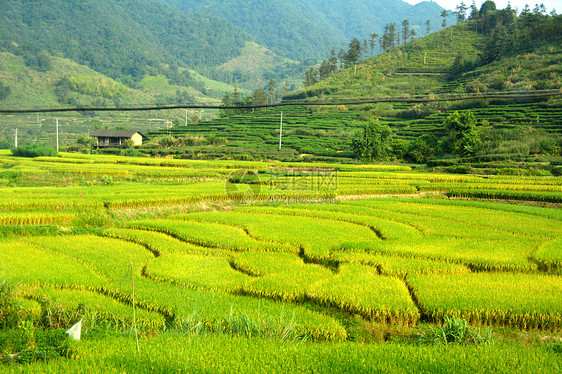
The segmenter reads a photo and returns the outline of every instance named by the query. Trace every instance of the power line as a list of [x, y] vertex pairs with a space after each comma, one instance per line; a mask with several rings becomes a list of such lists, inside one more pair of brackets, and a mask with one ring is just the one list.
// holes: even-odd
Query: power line
[[358, 105], [389, 102], [390, 103], [394, 102], [401, 103], [419, 103], [472, 100], [477, 99], [519, 99], [553, 97], [562, 95], [562, 91], [558, 90], [554, 91], [522, 91], [503, 93], [499, 92], [483, 94], [461, 94], [457, 95], [451, 94], [444, 96], [437, 97], [433, 95], [383, 97], [377, 98], [356, 98], [315, 101], [297, 100], [284, 100], [279, 103], [256, 105], [227, 106], [219, 105], [182, 104], [161, 106], [131, 107], [112, 108], [106, 107], [76, 107], [54, 108], [16, 109], [0, 109], [0, 114], [50, 113], [59, 112], [120, 112], [143, 111], [175, 110], [178, 109], [212, 109], [218, 110], [239, 109], [258, 109], [291, 106], [328, 106], [351, 105]]

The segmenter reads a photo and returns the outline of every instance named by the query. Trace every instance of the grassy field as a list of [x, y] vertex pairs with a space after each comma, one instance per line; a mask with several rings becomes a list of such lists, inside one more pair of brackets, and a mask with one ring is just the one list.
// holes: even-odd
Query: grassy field
[[[18, 313], [8, 330], [30, 343], [21, 352], [32, 352], [44, 328], [66, 329], [83, 317], [83, 340], [72, 345], [72, 359], [36, 360], [0, 367], [9, 372], [59, 372], [112, 371], [140, 372], [199, 371], [212, 372], [283, 371], [488, 372], [559, 372], [562, 323], [562, 254], [560, 250], [562, 182], [558, 178], [461, 175], [417, 172], [402, 165], [358, 165], [229, 161], [202, 161], [68, 154], [47, 158], [23, 159], [0, 153], [0, 276], [16, 285], [13, 296]], [[491, 326], [495, 344], [480, 346], [419, 344], [423, 331], [452, 317], [463, 317], [473, 326]], [[0, 331], [4, 363], [21, 351]], [[140, 334], [140, 356], [136, 357], [133, 329], [133, 305]], [[241, 170], [252, 170], [252, 179], [242, 178]], [[488, 194], [476, 200], [477, 193]]]

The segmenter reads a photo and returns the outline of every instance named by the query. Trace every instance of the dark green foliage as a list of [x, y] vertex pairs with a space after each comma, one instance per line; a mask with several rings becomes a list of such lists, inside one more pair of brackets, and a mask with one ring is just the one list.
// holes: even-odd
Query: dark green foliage
[[[0, 6], [2, 39], [6, 42], [1, 45], [2, 49], [24, 56], [27, 65], [36, 70], [47, 70], [51, 67], [48, 55], [39, 50], [47, 50], [52, 54], [59, 53], [93, 69], [114, 78], [130, 78], [129, 83], [138, 81], [146, 75], [168, 74], [174, 82], [190, 82], [190, 76], [168, 67], [169, 63], [184, 67], [217, 66], [238, 55], [245, 44], [251, 37], [229, 23], [210, 15], [188, 17], [182, 12], [155, 1], [64, 1], [60, 0], [46, 1], [17, 1], [2, 2]], [[22, 46], [14, 50], [12, 42]], [[92, 17], [100, 21], [92, 23]]]
[[420, 338], [420, 343], [425, 344], [443, 344], [441, 345], [458, 344], [464, 345], [473, 344], [492, 344], [493, 342], [491, 331], [489, 328], [482, 329], [469, 326], [467, 321], [461, 318], [454, 317], [452, 318], [446, 316], [444, 326], [435, 326], [437, 327], [427, 329]]
[[382, 125], [377, 121], [371, 121], [366, 123], [363, 129], [356, 134], [352, 142], [352, 148], [356, 158], [360, 159], [364, 162], [381, 161], [387, 160], [391, 155], [392, 149], [391, 145], [393, 134], [391, 129], [386, 125]]
[[435, 3], [426, 2], [415, 6], [394, 0], [356, 0], [352, 2], [345, 0], [291, 0], [266, 0], [258, 1], [236, 0], [229, 1], [215, 0], [165, 0], [170, 4], [185, 11], [190, 15], [202, 12], [223, 18], [252, 35], [258, 43], [262, 44], [279, 53], [292, 59], [299, 60], [326, 58], [326, 53], [332, 48], [340, 49], [345, 47], [352, 38], [368, 39], [373, 32], [382, 35], [384, 25], [390, 22], [398, 23], [408, 18], [412, 27], [422, 27], [428, 18], [432, 20], [433, 24], [437, 24], [441, 8]]
[[45, 146], [39, 145], [30, 145], [28, 146], [20, 146], [16, 148], [11, 149], [12, 154], [17, 157], [29, 157], [31, 158], [45, 156], [54, 157], [58, 156], [58, 152], [54, 149]]
[[52, 69], [52, 64], [50, 55], [46, 51], [42, 50], [35, 45], [32, 41], [27, 41], [16, 48], [13, 52], [18, 55], [23, 56], [26, 66], [31, 69], [42, 72], [48, 71]]
[[10, 281], [6, 278], [0, 277], [0, 329], [10, 328], [14, 323], [17, 317], [17, 312], [15, 304], [13, 297], [15, 292], [15, 284]]
[[141, 157], [142, 155], [142, 153], [138, 150], [134, 148], [130, 147], [128, 147], [121, 152], [121, 155], [131, 157]]
[[482, 5], [479, 11], [479, 16], [481, 17], [485, 16], [490, 13], [496, 10], [496, 5], [494, 1], [490, 0], [486, 0]]
[[405, 156], [407, 160], [417, 163], [424, 163], [441, 152], [439, 145], [438, 140], [434, 135], [428, 134], [424, 134], [417, 138], [410, 146]]
[[506, 200], [529, 201], [533, 201], [553, 203], [562, 203], [562, 194], [553, 192], [539, 192], [517, 191], [486, 190], [457, 189], [452, 189], [446, 194], [450, 197], [456, 197], [476, 199], [499, 199]]
[[447, 168], [446, 169], [447, 172], [455, 174], [469, 174], [473, 173], [474, 169], [471, 166], [467, 165], [457, 165], [455, 166], [451, 166]]
[[484, 49], [482, 56], [482, 62], [489, 63], [499, 59], [504, 56], [510, 55], [514, 53], [536, 48], [544, 44], [559, 41], [562, 34], [562, 16], [549, 16], [538, 10], [532, 13], [523, 11], [520, 16], [517, 16], [515, 10], [509, 7], [501, 10], [495, 10], [495, 4], [491, 1], [487, 1], [482, 5], [479, 18], [473, 22], [477, 29], [487, 35], [486, 47]]
[[344, 57], [344, 68], [350, 67], [359, 62], [361, 58], [361, 44], [359, 40], [355, 38], [350, 42], [348, 51], [347, 52]]
[[11, 93], [11, 87], [7, 85], [0, 81], [0, 101], [6, 99]]
[[74, 344], [64, 330], [40, 330], [35, 328], [31, 322], [24, 320], [16, 330], [7, 330], [0, 332], [0, 362], [7, 364], [27, 364], [39, 361], [47, 361], [61, 357], [70, 358], [75, 356]]
[[449, 79], [454, 79], [458, 78], [463, 71], [464, 69], [464, 61], [463, 57], [461, 53], [459, 53], [455, 58], [455, 60], [451, 69]]
[[458, 155], [468, 155], [473, 153], [477, 150], [481, 143], [480, 136], [476, 126], [477, 124], [476, 119], [473, 113], [469, 111], [465, 112], [455, 112], [448, 116], [444, 122], [444, 126], [448, 133], [448, 138], [453, 152]]
[[555, 341], [548, 344], [548, 348], [553, 351], [557, 353], [562, 355], [562, 341]]

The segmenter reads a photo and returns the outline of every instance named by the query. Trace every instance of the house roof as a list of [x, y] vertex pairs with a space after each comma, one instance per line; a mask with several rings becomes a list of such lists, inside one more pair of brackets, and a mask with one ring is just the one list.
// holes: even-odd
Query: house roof
[[147, 137], [138, 131], [130, 130], [97, 130], [90, 135], [93, 137], [115, 137], [122, 138], [126, 137], [129, 138], [138, 133], [139, 134], [144, 138], [146, 138]]

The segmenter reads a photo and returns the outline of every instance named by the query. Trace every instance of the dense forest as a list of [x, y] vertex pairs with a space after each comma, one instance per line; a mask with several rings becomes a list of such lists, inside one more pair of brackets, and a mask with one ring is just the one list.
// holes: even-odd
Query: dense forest
[[[344, 46], [350, 35], [361, 36], [369, 31], [382, 29], [383, 20], [409, 16], [413, 28], [419, 28], [426, 19], [438, 19], [440, 8], [434, 3], [423, 3], [414, 7], [399, 0], [357, 0], [350, 6], [349, 2], [335, 1], [327, 3], [320, 1], [228, 1], [135, 0], [81, 1], [12, 0], [0, 2], [0, 30], [3, 36], [0, 46], [0, 50], [25, 57], [28, 67], [42, 71], [49, 70], [49, 55], [66, 57], [132, 87], [146, 76], [165, 75], [173, 85], [196, 86], [196, 82], [186, 69], [192, 69], [214, 79], [230, 83], [243, 83], [251, 79], [236, 71], [230, 71], [222, 65], [242, 55], [248, 42], [257, 42], [277, 55], [301, 62], [325, 56], [329, 46]], [[302, 68], [297, 64], [267, 58], [257, 64], [273, 65], [250, 72], [254, 74], [267, 74], [260, 80], [266, 83], [270, 76], [278, 80], [302, 74]]]
[[[537, 5], [531, 10], [528, 4], [518, 15], [515, 9], [509, 5], [504, 9], [497, 9], [494, 1], [486, 0], [478, 10], [474, 2], [468, 7], [462, 1], [453, 13], [458, 23], [467, 22], [474, 31], [485, 36], [485, 43], [476, 60], [465, 61], [461, 53], [456, 58], [454, 64], [450, 70], [449, 78], [453, 80], [460, 77], [463, 73], [492, 62], [506, 56], [537, 48], [545, 44], [561, 39], [562, 31], [562, 18], [554, 12], [548, 14], [544, 5]], [[386, 52], [419, 36], [412, 28], [409, 20], [405, 19], [400, 24], [392, 23], [386, 24], [382, 34], [373, 33], [366, 39], [362, 41], [356, 38], [351, 41], [346, 49], [341, 49], [337, 53], [333, 47], [329, 58], [316, 65], [309, 67], [304, 76], [304, 86], [308, 87], [326, 79], [335, 74], [373, 56], [377, 51], [381, 53]], [[442, 20], [441, 24], [444, 30], [447, 25], [447, 11], [443, 11], [441, 14]], [[542, 89], [555, 89], [560, 87], [552, 84], [545, 83]], [[431, 22], [429, 18], [426, 22], [427, 28], [424, 34], [429, 35]]]
[[308, 59], [324, 58], [331, 47], [339, 48], [344, 47], [347, 41], [354, 37], [365, 38], [372, 32], [381, 32], [385, 24], [390, 20], [397, 22], [406, 18], [410, 20], [413, 28], [424, 31], [427, 18], [431, 20], [431, 31], [439, 30], [441, 8], [435, 2], [423, 2], [414, 6], [400, 0], [333, 0], [329, 1], [317, 0], [265, 0], [258, 1], [236, 0], [232, 1], [210, 0], [162, 0], [188, 13], [201, 12], [220, 17], [239, 27], [255, 37], [257, 42], [263, 44], [282, 55], [295, 60], [304, 61]]
[[[207, 15], [190, 17], [160, 2], [146, 0], [76, 1], [48, 0], [4, 1], [0, 3], [0, 29], [2, 33], [1, 50], [30, 57], [38, 55], [38, 51], [44, 50], [53, 55], [60, 54], [102, 73], [131, 85], [148, 75], [164, 74], [179, 84], [190, 84], [188, 75], [181, 68], [219, 65], [239, 55], [246, 41], [253, 39], [240, 29], [218, 18]], [[30, 68], [41, 66], [41, 61], [31, 61]]]

